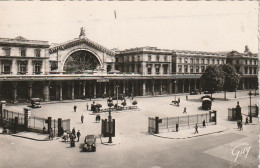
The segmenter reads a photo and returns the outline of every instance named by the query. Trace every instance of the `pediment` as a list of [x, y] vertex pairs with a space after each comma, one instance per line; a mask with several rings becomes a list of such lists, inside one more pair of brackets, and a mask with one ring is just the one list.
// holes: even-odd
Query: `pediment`
[[108, 49], [101, 45], [97, 43], [92, 41], [89, 39], [85, 37], [83, 38], [77, 38], [73, 40], [65, 42], [66, 43], [63, 43], [51, 46], [49, 49], [49, 53], [51, 54], [57, 51], [58, 50], [65, 50], [65, 49], [73, 47], [78, 45], [85, 44], [88, 46], [89, 46], [99, 51], [104, 52], [109, 55], [114, 56], [115, 54], [112, 50]]

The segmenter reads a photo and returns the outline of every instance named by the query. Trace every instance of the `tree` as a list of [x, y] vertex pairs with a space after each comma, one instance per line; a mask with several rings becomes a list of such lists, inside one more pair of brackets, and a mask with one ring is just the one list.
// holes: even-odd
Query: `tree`
[[234, 66], [230, 64], [224, 64], [219, 67], [223, 70], [224, 74], [224, 83], [223, 87], [224, 93], [224, 97], [226, 100], [226, 91], [236, 91], [237, 88], [239, 84], [239, 76]]
[[208, 88], [211, 94], [211, 99], [212, 97], [212, 93], [217, 90], [219, 90], [223, 87], [225, 78], [223, 70], [218, 66], [214, 65], [209, 65], [206, 69], [204, 73], [202, 74], [201, 79], [202, 83], [204, 86], [204, 88]]
[[125, 107], [127, 105], [126, 101], [124, 101], [120, 104], [123, 105]]

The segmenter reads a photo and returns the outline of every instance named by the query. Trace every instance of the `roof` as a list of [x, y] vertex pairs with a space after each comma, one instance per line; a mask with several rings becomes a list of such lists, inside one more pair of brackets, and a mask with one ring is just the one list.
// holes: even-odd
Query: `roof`
[[115, 53], [111, 50], [108, 49], [101, 45], [97, 43], [92, 41], [86, 37], [80, 37], [82, 38], [77, 38], [73, 40], [72, 40], [62, 43], [55, 45], [54, 43], [49, 49], [49, 53], [53, 53], [57, 51], [58, 50], [63, 50], [67, 48], [68, 48], [81, 44], [85, 43], [86, 44], [96, 49], [106, 53], [110, 55], [115, 55]]
[[2, 45], [6, 45], [21, 46], [39, 46], [48, 48], [49, 46], [48, 41], [33, 40], [29, 40], [21, 36], [19, 36], [15, 38], [0, 38], [0, 44]]

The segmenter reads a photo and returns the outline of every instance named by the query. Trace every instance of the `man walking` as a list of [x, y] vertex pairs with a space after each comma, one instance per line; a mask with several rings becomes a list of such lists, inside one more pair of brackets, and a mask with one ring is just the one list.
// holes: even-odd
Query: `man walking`
[[83, 124], [84, 118], [83, 113], [81, 117], [81, 121]]
[[195, 133], [194, 134], [198, 133], [198, 124], [196, 124], [195, 127]]
[[72, 133], [75, 137], [76, 136], [75, 127], [72, 129]]
[[176, 132], [178, 132], [178, 131], [179, 126], [177, 122], [176, 124]]
[[75, 106], [74, 104], [74, 112], [76, 112], [77, 108], [76, 104]]
[[81, 135], [80, 131], [78, 129], [77, 135], [78, 141], [79, 143], [79, 139]]

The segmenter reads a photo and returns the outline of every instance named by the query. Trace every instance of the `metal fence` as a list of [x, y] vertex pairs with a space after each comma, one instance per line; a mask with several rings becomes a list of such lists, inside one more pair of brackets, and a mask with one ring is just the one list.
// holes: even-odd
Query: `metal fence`
[[203, 121], [205, 121], [205, 124], [208, 125], [212, 125], [216, 124], [216, 111], [211, 111], [208, 113], [199, 114], [193, 115], [182, 116], [172, 117], [163, 118], [155, 117], [156, 118], [149, 117], [148, 120], [148, 132], [150, 133], [154, 133], [159, 132], [159, 130], [167, 129], [172, 131], [176, 131], [176, 124], [178, 124], [178, 127], [183, 127], [181, 128], [188, 127], [192, 127], [196, 125], [196, 124], [201, 125], [202, 125]]
[[[15, 129], [15, 131], [24, 131], [24, 130], [41, 133], [48, 133], [48, 130], [47, 132], [49, 126], [52, 128], [54, 135], [58, 136], [58, 129], [59, 125], [58, 120], [54, 119], [51, 119], [49, 124], [49, 120], [47, 118], [35, 117], [29, 117], [28, 120], [28, 124], [25, 128], [25, 117], [23, 113], [19, 113], [15, 112], [5, 109], [4, 108], [0, 114], [0, 125], [6, 126], [7, 128], [11, 129]], [[60, 128], [61, 126], [63, 130], [70, 131], [70, 119], [66, 119], [64, 120], [60, 119]], [[45, 128], [45, 132], [43, 132], [43, 128]]]

